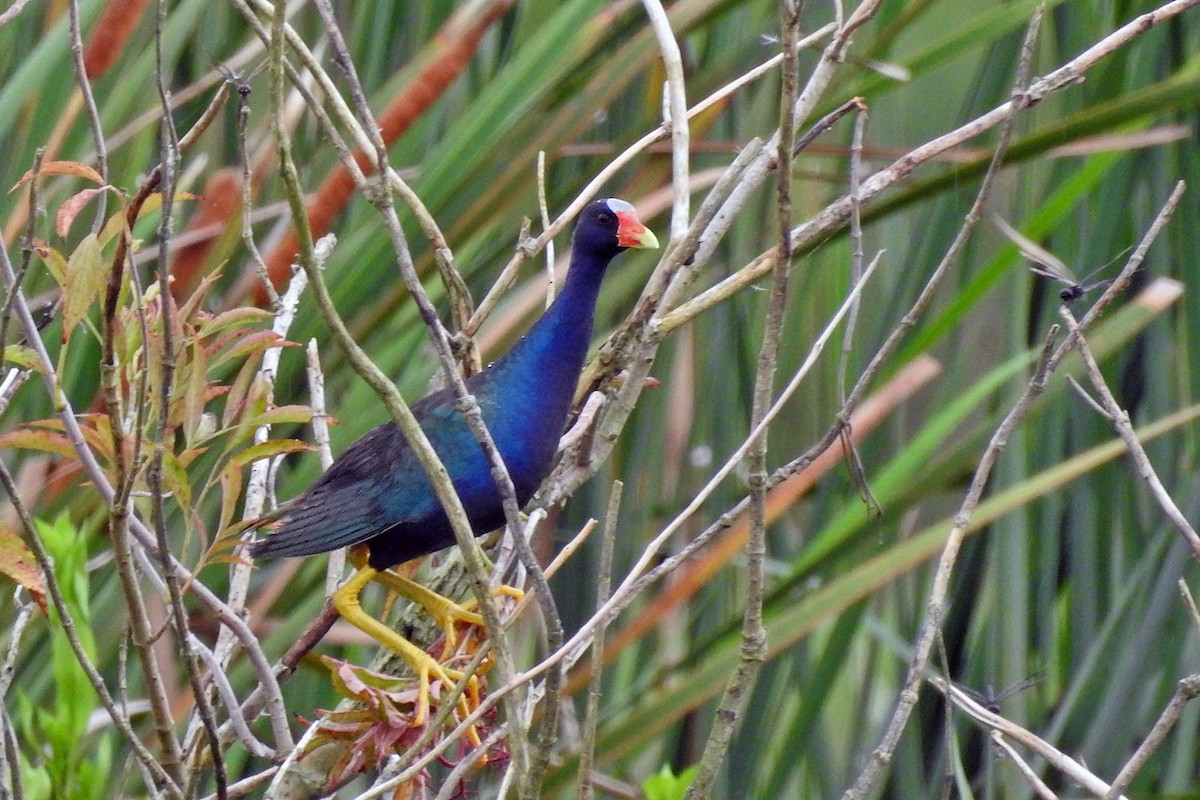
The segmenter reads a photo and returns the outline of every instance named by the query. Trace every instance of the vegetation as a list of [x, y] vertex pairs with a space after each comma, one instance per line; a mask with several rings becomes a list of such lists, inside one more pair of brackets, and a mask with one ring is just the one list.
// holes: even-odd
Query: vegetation
[[[1198, 1], [864, 0], [859, 5], [763, 0], [480, 0], [456, 4], [117, 0], [16, 1], [0, 15], [0, 109], [4, 372], [0, 386], [0, 572], [17, 590], [4, 592], [2, 797], [422, 797], [1200, 797], [1200, 614], [1197, 609], [1200, 354], [1192, 344], [1200, 301], [1191, 288], [1200, 218], [1195, 189], [1200, 37]], [[520, 603], [488, 593], [480, 562], [454, 548], [416, 569], [421, 582], [485, 605], [488, 630], [464, 628], [452, 653], [422, 614], [373, 594], [370, 609], [458, 667], [481, 666], [482, 706], [469, 722], [443, 685], [436, 718], [415, 725], [413, 680], [323, 606], [343, 567], [338, 559], [250, 563], [240, 543], [349, 443], [446, 379], [445, 367], [472, 371], [505, 350], [542, 310], [576, 210], [597, 195], [631, 199], [666, 247], [622, 255], [602, 291], [595, 352], [563, 459], [530, 509], [536, 565], [486, 541], [504, 580], [552, 589]], [[997, 217], [1077, 270], [1065, 285], [1038, 276]], [[1088, 292], [1060, 305], [1071, 279]]]

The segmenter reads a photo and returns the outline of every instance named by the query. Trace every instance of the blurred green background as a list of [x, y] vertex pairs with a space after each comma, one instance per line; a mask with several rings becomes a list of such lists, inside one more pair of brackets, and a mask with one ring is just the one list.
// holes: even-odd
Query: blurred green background
[[[761, 674], [716, 794], [728, 798], [835, 797], [855, 778], [891, 713], [927, 596], [932, 559], [988, 436], [1024, 386], [1030, 353], [1055, 317], [1058, 287], [1032, 276], [1014, 249], [986, 220], [878, 384], [929, 354], [943, 372], [896, 408], [860, 444], [867, 478], [884, 514], [871, 519], [841, 464], [835, 464], [769, 528], [771, 658]], [[1111, 780], [1152, 725], [1179, 679], [1200, 669], [1200, 642], [1176, 581], [1198, 588], [1196, 565], [1120, 452], [1081, 461], [1115, 434], [1057, 375], [1005, 451], [990, 484], [989, 505], [961, 555], [944, 632], [952, 678], [979, 691], [1038, 677], [1036, 685], [1001, 702], [1002, 711]], [[660, 123], [663, 71], [640, 3], [591, 0], [517, 0], [463, 53], [461, 67], [391, 147], [391, 157], [441, 225], [477, 301], [512, 253], [523, 217], [537, 218], [536, 153], [547, 152], [546, 198], [553, 216], [620, 150]], [[1085, 274], [1137, 242], [1177, 180], [1197, 177], [1200, 12], [1190, 10], [1114, 52], [1085, 78], [1023, 114], [989, 207]], [[612, 478], [626, 482], [614, 565], [618, 581], [652, 537], [683, 507], [745, 436], [766, 293], [749, 289], [671, 335], [611, 460], [556, 516], [555, 540], [539, 543], [547, 557], [590, 517], [603, 517]], [[861, 95], [870, 111], [864, 157], [867, 173], [1008, 99], [1024, 28], [1036, 2], [889, 1], [857, 35], [818, 113]], [[668, 764], [678, 772], [699, 758], [717, 694], [737, 657], [744, 584], [738, 556], [641, 635], [606, 669], [597, 768], [634, 787]], [[1091, 336], [1110, 382], [1138, 426], [1192, 408], [1200, 379], [1194, 261], [1200, 210], [1193, 187], [1124, 297]], [[849, 367], [860, 370], [911, 304], [959, 228], [997, 135], [996, 129], [926, 166], [864, 210], [866, 255], [888, 251], [864, 301]], [[35, 2], [0, 30], [0, 186], [13, 187], [42, 146], [56, 159], [89, 161], [93, 142], [75, 96], [63, 1]], [[356, 337], [411, 401], [424, 394], [437, 363], [374, 209], [357, 196], [333, 221], [339, 242], [325, 276]], [[377, 114], [405, 93], [489, 3], [351, 3], [337, 7], [356, 63]], [[949, 769], [957, 796], [1018, 798], [1032, 795], [1010, 764], [997, 760], [978, 728], [956, 716], [948, 730], [941, 700], [926, 688], [881, 793], [892, 798], [941, 797]], [[766, 0], [676, 0], [668, 6], [684, 55], [691, 104], [775, 54], [779, 11]], [[208, 0], [169, 3], [164, 41], [180, 131], [194, 123], [222, 79], [217, 63], [248, 76], [265, 55], [236, 9]], [[159, 156], [151, 9], [93, 87], [110, 151], [110, 183], [131, 194]], [[41, 457], [7, 451], [40, 518], [69, 514], [91, 557], [90, 604], [99, 664], [114, 683], [123, 613], [96, 499], [89, 491], [52, 491]], [[851, 248], [843, 232], [795, 259], [777, 383], [782, 386], [847, 291]], [[769, 137], [777, 126], [779, 75], [774, 70], [692, 122], [693, 174], [724, 167], [751, 137]], [[336, 453], [387, 415], [344, 363], [307, 297], [288, 338], [321, 344]], [[1155, 3], [1048, 1], [1033, 72], [1046, 74]], [[836, 421], [838, 352], [832, 347], [771, 429], [769, 464], [779, 466], [803, 452]], [[796, 158], [793, 188], [798, 223], [848, 191], [849, 117]], [[1200, 711], [1192, 707], [1132, 786], [1136, 797], [1200, 797]], [[181, 188], [204, 196], [178, 209], [182, 220], [214, 201], [213, 175], [238, 165], [236, 97], [183, 161]], [[265, 253], [280, 233], [282, 187], [270, 159], [266, 74], [247, 78], [251, 162], [263, 163], [254, 203], [267, 213], [254, 232]], [[776, 240], [771, 184], [748, 205], [697, 280], [697, 292], [739, 269]], [[315, 559], [292, 576], [260, 625], [267, 653], [276, 658], [319, 610], [325, 565]], [[1200, 507], [1196, 427], [1186, 418], [1146, 445], [1168, 491], [1192, 521]], [[664, 144], [635, 159], [603, 191], [635, 201], [665, 242], [671, 159]], [[62, 678], [46, 668], [48, 625], [36, 621], [16, 663], [21, 716], [62, 702]], [[530, 264], [482, 332], [486, 359], [504, 350], [540, 309], [540, 257]], [[653, 266], [652, 254], [626, 255], [608, 278], [597, 317], [598, 341], [625, 317]], [[568, 634], [592, 613], [598, 541], [591, 542], [553, 581]], [[233, 302], [250, 268], [234, 213], [198, 269], [222, 274], [210, 303]], [[315, 192], [337, 157], [307, 113], [291, 122], [302, 184]], [[78, 338], [63, 385], [78, 410], [94, 406], [99, 347]], [[324, 671], [305, 667], [284, 689], [299, 716], [336, 702]], [[64, 241], [54, 231], [54, 212], [80, 183], [48, 179], [37, 233], [67, 253], [88, 227], [80, 220]], [[41, 384], [29, 381], [2, 416], [5, 431], [53, 413]], [[747, 493], [742, 473], [724, 483], [681, 534], [681, 545]], [[276, 394], [280, 402], [307, 402], [301, 350], [285, 352]], [[280, 498], [296, 495], [319, 471], [315, 455], [292, 456], [278, 476]], [[414, 254], [435, 300], [444, 298], [427, 246], [410, 216], [402, 213]], [[18, 254], [24, 191], [0, 196], [9, 254]], [[546, 796], [571, 796], [575, 779], [569, 738], [563, 763], [549, 774]], [[79, 734], [81, 753], [109, 750], [123, 764], [122, 742], [103, 729]], [[1183, 283], [1178, 300], [1136, 302], [1133, 295], [1164, 277]], [[324, 36], [316, 11], [303, 6], [290, 21], [312, 47]], [[806, 31], [830, 20], [828, 4], [806, 3]], [[32, 294], [54, 286], [37, 259], [25, 285]], [[106, 4], [81, 1], [86, 40]], [[121, 786], [94, 779], [80, 795], [118, 796]], [[1080, 792], [1035, 760], [1050, 785], [1073, 797]], [[233, 770], [262, 768], [235, 747]], [[220, 591], [224, 568], [210, 566], [201, 576]], [[197, 512], [212, 525], [219, 508], [215, 497]], [[276, 565], [257, 570], [255, 591], [270, 581]], [[802, 84], [818, 55], [801, 55]], [[656, 586], [613, 630], [665, 588]], [[180, 552], [195, 562], [196, 543], [179, 541]]]

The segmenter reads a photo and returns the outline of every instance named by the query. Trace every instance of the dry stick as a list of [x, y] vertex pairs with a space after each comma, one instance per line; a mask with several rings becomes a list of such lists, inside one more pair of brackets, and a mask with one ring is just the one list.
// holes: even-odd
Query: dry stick
[[1185, 580], [1181, 578], [1178, 582], [1181, 595], [1191, 617], [1192, 622], [1196, 626], [1197, 632], [1200, 632], [1200, 609], [1198, 609], [1196, 602]]
[[[225, 800], [228, 781], [214, 712], [200, 668], [200, 659], [192, 645], [188, 613], [184, 607], [181, 587], [171, 568], [171, 555], [166, 530], [165, 497], [163, 489], [163, 464], [167, 438], [174, 440], [170, 419], [171, 395], [175, 369], [174, 308], [170, 290], [170, 236], [173, 217], [175, 181], [180, 158], [179, 139], [170, 112], [169, 91], [166, 84], [162, 39], [167, 17], [167, 0], [158, 0], [155, 26], [155, 81], [163, 110], [161, 156], [161, 215], [159, 229], [159, 252], [158, 279], [162, 298], [161, 309], [163, 345], [160, 367], [161, 385], [159, 428], [147, 474], [147, 481], [151, 494], [151, 520], [157, 536], [157, 553], [162, 565], [176, 637], [193, 695], [196, 711], [207, 735], [218, 799]], [[187, 777], [187, 792], [191, 795], [199, 778], [199, 771], [195, 771]]]
[[252, 222], [253, 192], [253, 177], [248, 150], [247, 131], [250, 112], [248, 101], [248, 86], [245, 92], [240, 84], [237, 88], [239, 94], [237, 132], [238, 154], [241, 163], [242, 185], [242, 229], [241, 236], [244, 246], [249, 254], [261, 283], [271, 309], [278, 310], [280, 303], [280, 298], [269, 276], [267, 267], [254, 238]]
[[9, 23], [19, 15], [24, 8], [28, 5], [31, 0], [15, 0], [11, 3], [10, 7], [0, 14], [0, 27]]
[[[261, 772], [228, 785], [227, 800], [244, 797], [259, 788], [276, 774], [279, 769], [272, 765]], [[209, 795], [203, 800], [216, 800], [215, 795]]]
[[[1108, 55], [1146, 32], [1152, 27], [1176, 16], [1198, 4], [1200, 0], [1174, 0], [1129, 22], [1047, 76], [1032, 83], [1023, 97], [1010, 100], [969, 122], [918, 147], [866, 180], [861, 187], [860, 202], [869, 202], [912, 173], [914, 169], [956, 146], [998, 125], [1004, 124], [1014, 110], [1036, 104], [1052, 93], [1083, 80], [1085, 73]], [[665, 315], [660, 324], [663, 333], [671, 331], [760, 279], [770, 271], [774, 249], [761, 255], [746, 267]], [[794, 249], [811, 246], [840, 228], [850, 215], [850, 198], [842, 197], [792, 231]], [[698, 257], [710, 254], [703, 247]]]
[[[1025, 392], [1000, 425], [986, 448], [948, 538], [939, 563], [927, 610], [902, 693], [883, 739], [854, 783], [844, 794], [844, 800], [860, 800], [868, 795], [882, 770], [888, 764], [911, 711], [917, 700], [917, 693], [935, 635], [939, 630], [949, 579], [972, 512], [981, 497], [992, 467], [1011, 432], [1022, 419], [1034, 397], [1041, 394], [1046, 376], [1054, 368], [1047, 362], [1051, 341], [1047, 340], [1038, 369]], [[973, 203], [958, 234], [935, 273], [936, 278], [955, 261], [977, 223], [1012, 136], [1018, 111], [1023, 108], [1032, 54], [1042, 15], [1040, 7], [1034, 14], [1027, 28], [1016, 71], [1009, 118], [1002, 129], [999, 142]]]
[[[763, 622], [763, 598], [765, 590], [767, 449], [769, 429], [764, 426], [747, 452], [748, 480], [750, 491], [750, 532], [746, 545], [746, 599], [741, 634], [740, 658], [719, 702], [706, 745], [686, 795], [687, 800], [697, 800], [710, 796], [731, 741], [750, 698], [750, 694], [767, 653], [767, 635]], [[757, 360], [750, 424], [757, 430], [770, 408], [786, 306], [788, 282], [792, 258], [790, 235], [792, 223], [792, 159], [796, 130], [795, 99], [799, 88], [798, 40], [799, 12], [792, 0], [778, 0], [783, 54], [780, 96], [776, 198], [779, 246], [770, 288], [763, 340]], [[603, 661], [601, 649], [593, 642], [597, 656], [592, 665]], [[859, 302], [855, 299], [846, 318], [848, 324]]]
[[[954, 684], [947, 685], [940, 675], [930, 675], [928, 679], [931, 685], [946, 696], [957, 707], [974, 720], [1033, 751], [1052, 767], [1080, 785], [1085, 790], [1098, 797], [1104, 797], [1109, 789], [1109, 785], [1081, 764], [1063, 753], [1051, 744], [1027, 729], [986, 708]], [[1119, 795], [1120, 800], [1126, 800], [1123, 795]]]
[[[47, 592], [72, 651], [116, 727], [126, 739], [140, 763], [154, 778], [155, 783], [175, 798], [183, 798], [180, 788], [152, 753], [147, 749], [131, 726], [128, 716], [118, 708], [102, 677], [83, 647], [53, 570], [53, 564], [42, 542], [33, 520], [20, 497], [14, 480], [6, 465], [0, 459], [0, 480], [23, 526], [27, 540], [42, 571]], [[8, 264], [6, 255], [2, 257], [3, 263]]]
[[1075, 340], [1103, 311], [1124, 287], [1180, 201], [1184, 184], [1178, 183], [1120, 274], [1084, 316], [1075, 330], [1070, 331], [1064, 341], [1038, 369], [1025, 392], [996, 431], [981, 457], [979, 466], [958, 513], [937, 567], [926, 613], [897, 707], [881, 742], [856, 782], [844, 795], [844, 800], [857, 800], [867, 795], [875, 779], [890, 760], [896, 744], [915, 703], [934, 633], [939, 628], [955, 560], [970, 521], [970, 515], [979, 500], [993, 465], [1012, 431], [1026, 412], [1030, 403], [1043, 389], [1045, 380], [1075, 346]]
[[[9, 732], [12, 726], [8, 711], [7, 695], [15, 673], [15, 664], [24, 630], [33, 612], [33, 604], [21, 601], [22, 588], [18, 586], [13, 595], [13, 602], [17, 609], [17, 613], [10, 629], [8, 650], [0, 675], [0, 718], [3, 728], [0, 732], [4, 737], [4, 746], [0, 748], [0, 794], [6, 799], [14, 794], [20, 797], [21, 774], [21, 766], [19, 757], [13, 748], [8, 747], [9, 741]], [[5, 783], [6, 775], [11, 783]]]
[[254, 755], [273, 762], [276, 756], [275, 751], [260, 741], [250, 730], [240, 710], [240, 702], [229, 681], [224, 668], [212, 652], [189, 631], [188, 635], [193, 649], [205, 664], [220, 695], [229, 713], [230, 721], [239, 741]]
[[[80, 24], [78, 0], [68, 0], [69, 18], [69, 32], [75, 77], [84, 100], [86, 112], [95, 148], [96, 170], [102, 178], [104, 185], [108, 183], [107, 147], [99, 114], [84, 64], [83, 45]], [[92, 234], [98, 234], [105, 221], [107, 201], [107, 192], [98, 192]]]
[[664, 123], [671, 135], [673, 204], [670, 225], [670, 242], [675, 242], [684, 236], [688, 228], [690, 215], [689, 160], [689, 146], [690, 136], [682, 57], [667, 14], [660, 0], [641, 0], [655, 37], [666, 75], [665, 98], [666, 113]]
[[[488, 459], [492, 477], [501, 495], [507, 524], [522, 562], [537, 593], [547, 631], [548, 648], [554, 649], [562, 642], [562, 625], [552, 595], [532, 549], [522, 535], [514, 485], [492, 437], [485, 425], [477, 402], [467, 388], [455, 362], [446, 331], [415, 270], [409, 250], [389, 193], [369, 192], [369, 185], [359, 184], [382, 216], [389, 233], [403, 278], [435, 343], [447, 381], [455, 390], [458, 408]], [[552, 673], [545, 682], [546, 701], [536, 738], [539, 746], [529, 753], [514, 720], [519, 719], [519, 701], [515, 696], [505, 703], [513, 736], [510, 741], [521, 797], [536, 797], [540, 775], [544, 770], [556, 735], [560, 673]], [[515, 674], [514, 660], [502, 636], [501, 622], [488, 585], [487, 560], [469, 525], [452, 526], [468, 567], [468, 575], [491, 641], [502, 683], [511, 681]], [[389, 166], [387, 149], [373, 116], [329, 1], [318, 0], [316, 4], [326, 27], [332, 47], [346, 75], [357, 112], [372, 140], [379, 174], [389, 176], [388, 186], [399, 180]], [[457, 494], [447, 480], [448, 494]]]
[[[542, 229], [546, 230], [550, 225], [548, 206], [546, 195], [545, 168], [545, 150], [538, 150], [537, 173], [538, 205]], [[555, 253], [553, 238], [546, 242], [545, 250], [546, 292], [545, 308], [547, 309], [553, 304], [556, 294]], [[526, 231], [522, 231], [520, 241], [526, 240]]]
[[999, 731], [992, 730], [990, 736], [993, 744], [1001, 753], [1009, 758], [1017, 769], [1042, 800], [1058, 800], [1057, 795], [1052, 791], [1018, 752], [1013, 748]]
[[0, 384], [0, 415], [6, 410], [14, 395], [19, 389], [33, 374], [33, 370], [29, 369], [23, 370], [12, 369]]
[[[851, 281], [861, 280], [863, 264], [863, 241], [860, 197], [863, 138], [868, 112], [860, 98], [854, 98], [848, 105], [857, 109], [851, 149], [849, 197], [851, 201], [850, 226], [850, 237], [852, 245]], [[868, 509], [877, 514], [882, 514], [882, 508], [870, 489], [863, 464], [852, 434], [849, 417], [843, 409], [839, 414], [840, 440], [847, 467], [852, 481]], [[846, 381], [860, 304], [852, 309], [843, 338], [843, 346], [838, 372], [838, 394], [842, 410], [846, 405]]]
[[[230, 587], [227, 594], [227, 603], [238, 613], [244, 613], [251, 575], [253, 569], [248, 556], [248, 543], [238, 543], [234, 551], [236, 558], [230, 569]], [[308, 283], [307, 274], [297, 271], [276, 308], [271, 330], [283, 341], [295, 318], [302, 294]], [[260, 518], [266, 505], [267, 487], [270, 459], [264, 458], [253, 463], [246, 489], [243, 510], [243, 520]], [[264, 394], [267, 404], [274, 404], [274, 384], [283, 347], [279, 345], [265, 349], [258, 375], [265, 384]], [[234, 641], [232, 636], [223, 630], [215, 649], [215, 654], [220, 664], [227, 664]], [[313, 250], [319, 269], [328, 257], [331, 245], [323, 238]], [[254, 432], [253, 443], [259, 445], [265, 443], [270, 435], [270, 424], [257, 426]]]
[[[1200, 559], [1200, 538], [1172, 498], [1158, 476], [1144, 448], [1138, 439], [1127, 412], [1120, 406], [1106, 382], [1098, 364], [1083, 335], [1079, 333], [1076, 339], [1076, 347], [1082, 358], [1088, 377], [1099, 397], [1100, 411], [1107, 418], [1123, 441], [1141, 476], [1156, 501], [1190, 547], [1194, 558]], [[1060, 309], [1060, 314], [1072, 332], [1077, 330], [1078, 324], [1069, 308], [1064, 304]]]
[[[861, 217], [861, 203], [859, 195], [861, 184], [863, 140], [868, 114], [867, 108], [859, 99], [855, 97], [857, 111], [850, 150], [849, 195], [851, 202], [850, 225], [850, 237], [852, 248], [851, 273], [851, 281], [856, 282], [861, 279], [864, 263], [863, 237]], [[840, 403], [844, 404], [846, 400], [846, 382], [849, 362], [853, 347], [853, 341], [860, 304], [856, 304], [849, 315], [843, 339], [842, 353], [838, 373], [838, 390]]]
[[[468, 796], [464, 788], [459, 788], [469, 772], [478, 771], [481, 766], [481, 759], [493, 747], [508, 735], [507, 725], [500, 725], [493, 731], [476, 747], [466, 755], [460, 758], [458, 763], [445, 779], [434, 800], [450, 800], [461, 797]], [[497, 797], [503, 797], [504, 793], [499, 793]]]
[[1175, 693], [1145, 739], [1122, 769], [1105, 795], [1103, 800], [1117, 800], [1177, 723], [1189, 703], [1200, 696], [1200, 674], [1194, 674], [1181, 680], [1178, 684]]
[[20, 767], [20, 753], [16, 738], [16, 732], [7, 705], [0, 707], [0, 737], [4, 738], [0, 749], [3, 753], [3, 762], [8, 765], [13, 765], [13, 769], [8, 770], [11, 780], [7, 786], [0, 782], [0, 796], [6, 800], [11, 796], [20, 800], [24, 797], [24, 787]]
[[[28, 220], [22, 242], [22, 256], [20, 265], [13, 282], [8, 288], [7, 296], [0, 314], [0, 348], [6, 348], [8, 337], [8, 331], [15, 301], [22, 286], [30, 264], [36, 230], [37, 217], [39, 177], [45, 150], [40, 146], [35, 152], [30, 174], [27, 209]], [[4, 362], [0, 357], [0, 365]]]
[[[584, 726], [581, 738], [579, 768], [579, 782], [578, 797], [582, 800], [590, 800], [593, 796], [592, 766], [594, 762], [595, 739], [599, 718], [602, 683], [603, 659], [594, 658], [590, 667]], [[609, 597], [615, 537], [618, 521], [623, 483], [617, 479], [612, 485], [605, 521], [597, 578], [596, 608], [602, 607]], [[597, 629], [593, 644], [596, 652], [602, 652], [607, 625]]]
[[[306, 369], [312, 413], [313, 437], [322, 471], [327, 471], [334, 461], [331, 448], [323, 375], [316, 338], [309, 340], [306, 350]], [[326, 573], [325, 592], [326, 599], [330, 600], [342, 578], [346, 561], [346, 548], [341, 548], [329, 554]]]

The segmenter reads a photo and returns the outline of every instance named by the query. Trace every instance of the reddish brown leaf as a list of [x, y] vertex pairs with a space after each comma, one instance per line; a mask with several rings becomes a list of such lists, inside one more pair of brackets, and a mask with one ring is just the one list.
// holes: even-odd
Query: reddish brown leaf
[[[50, 161], [42, 164], [38, 173], [40, 177], [51, 175], [70, 175], [86, 179], [98, 185], [103, 185], [105, 182], [102, 176], [93, 168], [79, 162], [65, 161]], [[26, 183], [32, 178], [33, 172], [28, 170], [12, 188], [10, 192]]]
[[44, 430], [25, 428], [11, 431], [0, 435], [0, 449], [29, 449], [47, 452], [71, 459], [76, 458], [76, 453], [70, 442], [65, 435]]
[[66, 238], [73, 223], [77, 216], [95, 196], [112, 188], [106, 185], [100, 187], [84, 189], [69, 198], [60, 206], [56, 216], [56, 232], [60, 238]]
[[28, 590], [43, 612], [47, 612], [45, 595], [46, 591], [41, 572], [31, 551], [20, 537], [8, 530], [0, 529], [0, 571]]

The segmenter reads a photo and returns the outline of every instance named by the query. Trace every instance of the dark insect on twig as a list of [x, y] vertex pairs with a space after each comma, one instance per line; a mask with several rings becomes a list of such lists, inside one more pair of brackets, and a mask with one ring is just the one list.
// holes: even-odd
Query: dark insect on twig
[[1106, 268], [1127, 252], [1129, 248], [1119, 253], [1116, 257], [1092, 272], [1081, 281], [1077, 280], [1068, 266], [1052, 253], [1022, 234], [1000, 217], [993, 215], [993, 222], [1002, 233], [1017, 246], [1023, 257], [1032, 263], [1030, 270], [1035, 274], [1062, 284], [1059, 294], [1060, 299], [1065, 303], [1073, 303], [1092, 291], [1108, 286], [1112, 281], [1108, 280], [1089, 282], [1090, 278], [1098, 272]]
[[222, 63], [215, 63], [214, 67], [242, 98], [248, 97], [252, 92], [251, 82], [263, 69], [269, 61], [265, 60], [244, 76]]
[[1000, 703], [1007, 698], [1020, 693], [1034, 686], [1043, 679], [1041, 672], [1039, 672], [1014, 684], [997, 693], [990, 685], [981, 693], [961, 684], [956, 684], [957, 687], [987, 710], [995, 714], [1000, 714]]

